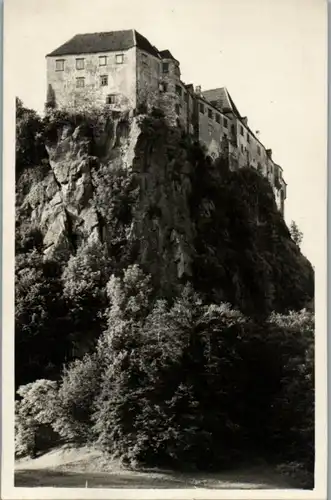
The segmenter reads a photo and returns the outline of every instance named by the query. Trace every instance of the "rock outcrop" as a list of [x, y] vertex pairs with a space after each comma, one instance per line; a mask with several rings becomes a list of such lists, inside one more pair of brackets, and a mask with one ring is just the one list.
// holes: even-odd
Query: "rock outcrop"
[[[154, 284], [163, 296], [171, 297], [178, 292], [184, 282], [190, 280], [207, 295], [232, 302], [244, 309], [252, 310], [297, 308], [313, 298], [313, 270], [292, 241], [285, 224], [277, 210], [273, 196], [266, 183], [254, 172], [248, 175], [219, 169], [216, 163], [206, 159], [200, 147], [196, 145], [178, 128], [167, 126], [162, 117], [118, 116], [87, 125], [83, 122], [49, 119], [45, 128], [45, 146], [48, 156], [42, 165], [23, 169], [17, 180], [17, 232], [22, 235], [37, 228], [41, 233], [44, 258], [61, 260], [64, 264], [82, 246], [98, 240], [108, 245], [110, 258], [115, 258], [119, 266], [137, 261], [153, 278]], [[275, 284], [282, 269], [289, 276], [288, 287], [293, 285], [289, 277], [295, 275], [300, 282], [294, 292], [297, 299], [284, 301], [279, 299], [280, 289]], [[270, 297], [254, 305], [254, 261], [257, 266], [261, 287]], [[247, 181], [265, 191], [259, 202], [245, 200]], [[285, 264], [278, 252], [283, 252]], [[282, 287], [287, 283], [281, 278]]]

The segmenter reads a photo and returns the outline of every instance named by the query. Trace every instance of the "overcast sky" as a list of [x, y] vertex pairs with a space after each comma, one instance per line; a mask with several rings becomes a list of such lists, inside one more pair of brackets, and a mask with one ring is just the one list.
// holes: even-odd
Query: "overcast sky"
[[326, 0], [132, 0], [128, 3], [124, 0], [5, 0], [5, 79], [9, 79], [13, 91], [26, 105], [42, 112], [46, 94], [45, 55], [78, 33], [119, 30], [135, 28], [160, 49], [169, 49], [180, 62], [183, 82], [199, 85], [204, 89], [226, 86], [243, 116], [248, 116], [248, 122], [253, 131], [259, 130], [261, 140], [267, 148], [272, 148], [275, 162], [283, 167], [285, 180], [288, 184], [288, 198], [285, 206], [287, 222], [295, 220], [304, 233], [303, 252], [315, 265], [323, 255], [320, 251], [323, 234], [318, 228], [325, 223], [326, 196]]

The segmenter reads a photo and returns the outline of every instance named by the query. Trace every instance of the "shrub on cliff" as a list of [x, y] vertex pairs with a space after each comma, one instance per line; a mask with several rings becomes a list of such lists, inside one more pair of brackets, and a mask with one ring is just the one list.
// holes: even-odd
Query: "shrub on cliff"
[[191, 209], [192, 217], [196, 224], [196, 235], [195, 246], [197, 254], [193, 266], [193, 278], [194, 286], [203, 293], [207, 300], [226, 300], [250, 315], [267, 315], [273, 310], [282, 312], [305, 307], [314, 295], [314, 274], [311, 265], [301, 254], [297, 246], [292, 242], [289, 231], [276, 206], [272, 190], [267, 180], [251, 168], [244, 168], [235, 172], [224, 169], [207, 168], [205, 160], [201, 159], [193, 173], [192, 182]]
[[114, 161], [106, 164], [101, 164], [98, 169], [94, 169], [92, 173], [94, 188], [93, 202], [98, 209], [102, 220], [105, 238], [110, 256], [124, 268], [133, 263], [132, 248], [134, 242], [130, 241], [129, 234], [133, 216], [132, 210], [137, 198], [139, 192], [135, 177], [128, 169]]
[[39, 165], [41, 161], [47, 157], [47, 152], [46, 152], [43, 140], [43, 131], [44, 129], [42, 120], [35, 111], [24, 107], [22, 101], [16, 97], [16, 173], [21, 172], [26, 167], [33, 167]]

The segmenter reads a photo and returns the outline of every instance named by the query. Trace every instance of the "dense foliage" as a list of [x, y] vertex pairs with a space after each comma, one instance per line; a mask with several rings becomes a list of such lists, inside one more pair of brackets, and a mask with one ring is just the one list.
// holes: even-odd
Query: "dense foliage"
[[[27, 405], [33, 407], [34, 428], [30, 426], [37, 436], [41, 425], [50, 422], [54, 433], [67, 442], [79, 444], [96, 443], [106, 452], [119, 457], [129, 464], [161, 464], [176, 467], [182, 466], [204, 468], [228, 466], [255, 453], [283, 462], [292, 462], [299, 459], [309, 473], [314, 473], [314, 443], [313, 314], [304, 311], [287, 315], [272, 314], [264, 323], [255, 323], [227, 304], [205, 305], [189, 285], [171, 307], [158, 299], [151, 308], [151, 291], [149, 278], [144, 276], [136, 265], [125, 271], [122, 279], [111, 277], [108, 286], [108, 326], [100, 338], [95, 351], [66, 368], [55, 399], [53, 384], [49, 382], [52, 405], [52, 419], [47, 421], [39, 416], [41, 401], [31, 391], [31, 385], [20, 389], [22, 400], [18, 405], [18, 415], [22, 418]], [[40, 387], [42, 381], [37, 381], [35, 387]], [[20, 436], [30, 439], [20, 430]]]
[[[75, 115], [52, 110], [42, 120], [19, 102], [17, 110], [17, 168], [20, 173], [17, 190], [15, 339], [16, 345], [16, 448], [17, 454], [35, 454], [54, 443], [93, 444], [131, 465], [143, 463], [208, 468], [228, 465], [256, 454], [309, 473], [309, 488], [314, 467], [314, 314], [306, 309], [315, 294], [312, 266], [302, 255], [277, 208], [270, 185], [259, 173], [247, 168], [234, 172], [229, 170], [226, 159], [210, 160], [200, 146], [179, 130], [167, 127], [161, 115], [155, 114], [144, 121], [136, 149], [133, 172], [121, 163], [121, 157], [105, 156], [102, 138], [106, 127], [111, 127], [110, 117]], [[25, 192], [44, 175], [44, 143], [57, 141], [63, 127], [80, 131], [91, 146], [91, 177], [94, 190], [89, 202], [97, 210], [100, 241], [81, 237], [69, 258], [45, 259], [42, 230], [30, 223], [30, 208], [24, 204]]]
[[20, 99], [16, 99], [16, 173], [20, 173], [23, 168], [37, 166], [43, 159], [47, 158], [47, 155], [44, 144], [44, 137], [43, 132], [44, 128], [42, 120], [35, 111], [24, 107]]
[[54, 262], [44, 262], [42, 256], [34, 249], [26, 254], [19, 254], [16, 259], [15, 277], [16, 281], [15, 294], [15, 379], [16, 386], [45, 377], [53, 378], [58, 376], [63, 364], [70, 356], [71, 342], [70, 338], [71, 328], [70, 311], [63, 297], [63, 290], [59, 266]]
[[298, 246], [291, 240], [289, 231], [281, 215], [277, 210], [272, 190], [267, 180], [257, 172], [249, 168], [245, 168], [231, 172], [221, 160], [209, 169], [204, 158], [200, 153], [194, 173], [192, 199], [192, 217], [196, 224], [197, 234], [195, 245], [197, 256], [194, 263], [194, 288], [205, 292], [207, 300], [226, 300], [237, 306], [244, 312], [251, 315], [269, 314], [273, 311], [285, 312], [291, 309], [298, 310], [306, 306], [314, 294], [314, 275], [310, 263], [301, 255]]

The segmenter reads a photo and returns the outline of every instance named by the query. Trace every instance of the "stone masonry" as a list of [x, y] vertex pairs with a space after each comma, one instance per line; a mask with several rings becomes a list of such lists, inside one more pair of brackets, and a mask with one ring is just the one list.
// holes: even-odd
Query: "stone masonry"
[[180, 126], [206, 146], [209, 155], [213, 158], [225, 153], [229, 156], [230, 168], [234, 169], [251, 166], [267, 177], [273, 189], [278, 208], [284, 215], [284, 204], [286, 197], [286, 182], [284, 181], [282, 168], [273, 161], [271, 150], [265, 148], [258, 138], [249, 127], [247, 117], [242, 117], [225, 87], [204, 91], [182, 81], [179, 61], [175, 59], [169, 50], [160, 51], [135, 30], [119, 31], [77, 35], [51, 53], [47, 55], [47, 100], [60, 109], [75, 109], [86, 106], [105, 107], [114, 110], [131, 112], [149, 110], [154, 107], [163, 109], [170, 124]]

